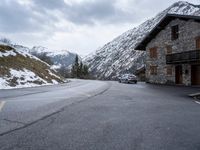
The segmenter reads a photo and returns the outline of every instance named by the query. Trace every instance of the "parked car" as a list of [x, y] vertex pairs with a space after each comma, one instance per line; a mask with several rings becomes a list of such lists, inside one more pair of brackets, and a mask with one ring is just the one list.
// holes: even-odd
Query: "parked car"
[[132, 74], [124, 74], [119, 77], [118, 78], [119, 83], [135, 83], [136, 85], [137, 81], [138, 81], [136, 76]]

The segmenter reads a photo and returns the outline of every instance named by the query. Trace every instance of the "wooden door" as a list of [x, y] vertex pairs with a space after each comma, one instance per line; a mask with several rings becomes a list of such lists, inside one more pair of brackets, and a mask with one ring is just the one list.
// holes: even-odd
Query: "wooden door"
[[182, 66], [180, 65], [178, 66], [176, 66], [175, 71], [176, 77], [175, 75], [176, 80], [176, 84], [182, 84], [183, 80], [182, 73]]
[[194, 85], [200, 85], [200, 65], [192, 65], [191, 68], [191, 84]]

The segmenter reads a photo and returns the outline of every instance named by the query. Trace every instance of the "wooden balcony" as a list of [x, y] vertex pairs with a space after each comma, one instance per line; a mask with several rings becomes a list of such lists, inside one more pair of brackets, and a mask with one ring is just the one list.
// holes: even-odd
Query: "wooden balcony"
[[169, 54], [166, 55], [166, 64], [182, 64], [186, 63], [184, 64], [191, 63], [200, 63], [200, 50], [194, 50], [190, 51], [187, 51], [179, 53]]

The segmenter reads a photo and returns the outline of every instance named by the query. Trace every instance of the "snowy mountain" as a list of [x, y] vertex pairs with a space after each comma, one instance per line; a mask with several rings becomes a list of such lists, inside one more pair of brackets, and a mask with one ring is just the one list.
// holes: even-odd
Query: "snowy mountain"
[[0, 89], [20, 88], [24, 87], [28, 87], [46, 85], [62, 83], [63, 79], [58, 75], [57, 75], [55, 71], [50, 69], [50, 66], [36, 57], [25, 51], [29, 49], [27, 48], [19, 46], [14, 47], [14, 46], [0, 42]]
[[75, 59], [75, 58], [77, 54], [69, 52], [70, 51], [64, 50], [58, 50], [60, 51], [55, 50], [51, 50], [47, 48], [39, 46], [35, 47], [33, 47], [33, 48], [29, 50], [29, 54], [30, 53], [37, 56], [38, 55], [43, 54], [45, 53], [49, 58], [50, 56], [50, 58], [53, 63], [53, 64], [52, 68], [57, 69], [61, 68], [62, 67], [67, 68], [69, 67], [74, 63]]
[[153, 18], [146, 21], [137, 27], [134, 28], [126, 32], [96, 51], [94, 54], [91, 54], [84, 59], [84, 62], [89, 66], [90, 70], [97, 78], [104, 79], [110, 79], [117, 75], [121, 73], [128, 72], [134, 72], [144, 67], [145, 63], [145, 52], [141, 51], [134, 50], [136, 45], [151, 31], [166, 14], [172, 14], [193, 15], [200, 16], [200, 5], [194, 5], [187, 2], [181, 1], [179, 1], [160, 13], [156, 16]]

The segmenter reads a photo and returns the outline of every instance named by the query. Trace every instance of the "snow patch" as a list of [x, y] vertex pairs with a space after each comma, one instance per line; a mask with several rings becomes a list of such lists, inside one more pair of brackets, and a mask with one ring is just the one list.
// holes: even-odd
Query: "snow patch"
[[60, 77], [56, 75], [49, 70], [48, 71], [50, 75], [55, 77], [59, 79], [60, 79]]
[[55, 80], [52, 80], [53, 84], [57, 84], [59, 83]]
[[[26, 69], [18, 70], [14, 69], [10, 69], [10, 74], [9, 76], [1, 77], [0, 78], [0, 89], [7, 89], [18, 88], [33, 87], [45, 85], [52, 85], [53, 82], [53, 84], [57, 84], [59, 83], [55, 80], [52, 80], [52, 83], [49, 83], [40, 77], [35, 74], [35, 73], [31, 71]], [[7, 82], [13, 79], [17, 81], [14, 82], [16, 82], [16, 86], [14, 87], [10, 86], [9, 82]], [[55, 75], [52, 72], [51, 74], [53, 75], [59, 78], [59, 77]], [[41, 84], [38, 84], [39, 83]]]
[[5, 89], [9, 88], [9, 85], [7, 84], [9, 84], [6, 80], [6, 79], [0, 77], [0, 89]]
[[137, 27], [134, 28], [124, 33], [116, 38], [112, 41], [106, 44], [101, 48], [95, 51], [97, 52], [93, 53], [92, 53], [84, 58], [84, 62], [89, 66], [89, 70], [96, 76], [99, 78], [111, 78], [111, 77], [121, 73], [128, 72], [134, 73], [134, 71], [136, 71], [144, 66], [145, 62], [145, 57], [146, 53], [143, 51], [139, 51], [135, 50], [135, 46], [142, 41], [142, 39], [146, 37], [146, 36], [162, 19], [165, 15], [169, 13], [172, 14], [178, 14], [191, 15], [200, 16], [200, 6], [198, 5], [194, 5], [187, 2], [180, 2], [182, 1], [175, 3], [171, 6], [154, 17], [146, 21]]
[[52, 69], [56, 69], [54, 70], [59, 69], [60, 69], [62, 65], [60, 64], [56, 65], [52, 65], [51, 68]]
[[29, 70], [25, 69], [21, 70], [10, 69], [11, 79], [15, 77], [16, 79], [17, 77], [17, 81], [15, 81], [19, 84], [16, 86], [20, 87], [25, 85], [23, 84], [28, 84], [28, 86], [33, 86], [36, 84], [32, 82], [37, 81], [42, 83], [40, 84], [47, 84], [47, 81], [46, 81], [38, 76], [33, 72]]
[[18, 54], [13, 50], [8, 50], [4, 52], [0, 52], [0, 57], [5, 57], [12, 56], [16, 56]]

